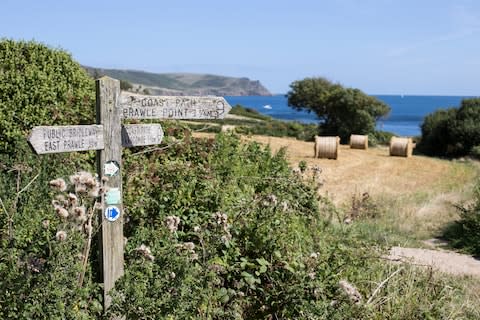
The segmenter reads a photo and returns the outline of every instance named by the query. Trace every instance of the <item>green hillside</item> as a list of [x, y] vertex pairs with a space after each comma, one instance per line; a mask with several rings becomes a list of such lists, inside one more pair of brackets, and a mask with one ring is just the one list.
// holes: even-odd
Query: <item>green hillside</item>
[[181, 73], [152, 73], [143, 71], [129, 70], [107, 69], [84, 67], [93, 77], [99, 77], [105, 75], [121, 80], [127, 81], [133, 85], [132, 91], [143, 91], [147, 89], [149, 93], [159, 95], [217, 95], [222, 96], [255, 95], [259, 95], [263, 96], [272, 94], [258, 81], [252, 80], [245, 78], [239, 78], [222, 76], [207, 74]]

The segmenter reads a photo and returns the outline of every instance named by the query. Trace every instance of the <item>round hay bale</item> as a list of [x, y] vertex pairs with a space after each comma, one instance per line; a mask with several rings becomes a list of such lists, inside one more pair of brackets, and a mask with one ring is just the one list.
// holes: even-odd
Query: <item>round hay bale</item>
[[368, 149], [368, 135], [360, 135], [352, 134], [350, 137], [350, 148], [355, 149], [364, 149], [364, 150]]
[[413, 143], [411, 138], [401, 137], [392, 137], [390, 141], [390, 148], [389, 146], [390, 156], [412, 157], [413, 147]]
[[331, 136], [329, 137], [315, 136], [314, 155], [315, 158], [337, 159], [338, 157], [339, 144], [340, 138]]

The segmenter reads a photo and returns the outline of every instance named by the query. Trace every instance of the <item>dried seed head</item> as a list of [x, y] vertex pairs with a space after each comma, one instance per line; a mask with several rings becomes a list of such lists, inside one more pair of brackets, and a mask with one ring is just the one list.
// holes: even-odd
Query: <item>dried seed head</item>
[[67, 237], [67, 233], [65, 231], [61, 230], [56, 233], [56, 240], [59, 241], [65, 241]]
[[43, 220], [42, 222], [42, 226], [46, 229], [48, 229], [50, 222], [49, 220]]
[[217, 212], [213, 214], [212, 217], [218, 225], [226, 225], [228, 221], [228, 217], [225, 213], [219, 212]]
[[176, 216], [167, 216], [165, 220], [166, 225], [168, 230], [173, 233], [173, 232], [177, 231], [179, 223], [180, 223], [180, 218]]
[[356, 304], [360, 304], [362, 301], [362, 297], [357, 288], [345, 280], [341, 280], [339, 283], [339, 286], [347, 297], [349, 298], [352, 303]]
[[49, 183], [50, 186], [56, 190], [63, 192], [64, 191], [68, 188], [67, 187], [65, 180], [61, 178], [59, 178], [57, 179], [51, 180]]
[[317, 259], [319, 254], [317, 253], [319, 252], [313, 252], [310, 254], [310, 258], [315, 259]]
[[154, 257], [151, 252], [150, 248], [142, 244], [138, 248], [134, 249], [141, 254], [144, 257], [148, 260], [149, 260], [153, 262], [155, 258]]
[[85, 207], [83, 206], [79, 206], [81, 207], [74, 207], [72, 211], [73, 211], [73, 216], [75, 220], [79, 223], [82, 223], [86, 221], [87, 220]]
[[100, 188], [96, 186], [94, 187], [90, 190], [89, 195], [90, 197], [95, 198], [99, 197], [100, 193]]
[[87, 192], [87, 189], [85, 185], [83, 184], [78, 184], [76, 185], [75, 186], [75, 192], [78, 194], [83, 194]]
[[55, 209], [55, 211], [59, 217], [64, 219], [68, 218], [69, 214], [68, 210], [60, 206], [56, 206]]
[[195, 244], [192, 242], [185, 242], [183, 245], [183, 246], [186, 250], [193, 251], [195, 248]]
[[78, 201], [78, 199], [76, 195], [72, 193], [69, 193], [68, 196], [68, 201], [71, 206], [73, 206], [77, 205]]
[[272, 206], [276, 206], [278, 202], [277, 198], [274, 194], [270, 194], [266, 197], [267, 199], [267, 200]]

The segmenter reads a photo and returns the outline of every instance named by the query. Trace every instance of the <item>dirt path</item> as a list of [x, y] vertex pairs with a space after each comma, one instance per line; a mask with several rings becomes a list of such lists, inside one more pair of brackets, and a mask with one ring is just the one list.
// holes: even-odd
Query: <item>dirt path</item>
[[410, 263], [416, 265], [433, 268], [435, 270], [450, 274], [459, 276], [468, 275], [478, 277], [480, 277], [480, 261], [468, 255], [460, 254], [455, 252], [438, 249], [434, 250], [428, 249], [392, 247], [389, 255], [387, 259], [394, 261]]
[[[447, 185], [450, 178], [458, 179], [458, 175], [468, 175], [469, 172], [454, 168], [453, 162], [420, 156], [414, 156], [410, 158], [394, 157], [389, 156], [388, 147], [371, 148], [367, 150], [359, 150], [351, 149], [345, 145], [340, 146], [338, 160], [317, 159], [313, 157], [314, 142], [305, 142], [290, 138], [282, 138], [263, 136], [250, 136], [242, 139], [252, 140], [269, 145], [274, 153], [282, 147], [286, 148], [287, 159], [294, 168], [301, 160], [306, 161], [308, 165], [319, 165], [322, 169], [322, 173], [325, 183], [322, 189], [333, 200], [336, 205], [347, 205], [353, 195], [367, 192], [374, 197], [412, 198], [411, 203], [407, 200], [403, 202], [405, 206], [398, 211], [405, 215], [403, 220], [408, 220], [410, 224], [421, 224], [424, 229], [432, 230], [455, 219], [451, 212], [451, 205], [464, 199], [464, 191], [453, 187], [449, 190], [440, 190]], [[439, 249], [432, 250], [427, 249], [392, 247], [389, 259], [396, 261], [402, 261], [424, 266], [428, 266], [441, 271], [456, 275], [467, 275], [480, 276], [480, 262], [470, 256]], [[204, 136], [209, 134], [197, 134], [197, 136]]]

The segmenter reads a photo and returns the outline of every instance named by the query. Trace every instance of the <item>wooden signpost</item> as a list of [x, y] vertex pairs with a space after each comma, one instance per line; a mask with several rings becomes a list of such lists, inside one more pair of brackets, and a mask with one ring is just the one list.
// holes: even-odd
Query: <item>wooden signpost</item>
[[230, 110], [230, 106], [223, 97], [208, 96], [206, 97], [182, 96], [156, 96], [140, 95], [126, 92], [122, 92], [120, 99], [120, 103], [122, 111], [122, 118], [127, 119], [223, 119]]
[[111, 299], [108, 293], [114, 286], [116, 280], [122, 276], [124, 271], [123, 207], [122, 196], [122, 147], [144, 146], [161, 143], [164, 134], [160, 124], [121, 124], [121, 119], [222, 119], [230, 111], [231, 107], [222, 97], [193, 97], [151, 96], [120, 92], [120, 84], [118, 80], [106, 77], [96, 80], [96, 125], [48, 126], [39, 126], [33, 128], [28, 140], [36, 152], [40, 154], [93, 150], [97, 150], [97, 174], [101, 177], [108, 176], [108, 192], [102, 195], [102, 205], [100, 245], [101, 251], [101, 267], [104, 284], [104, 306], [105, 310], [111, 305]]

